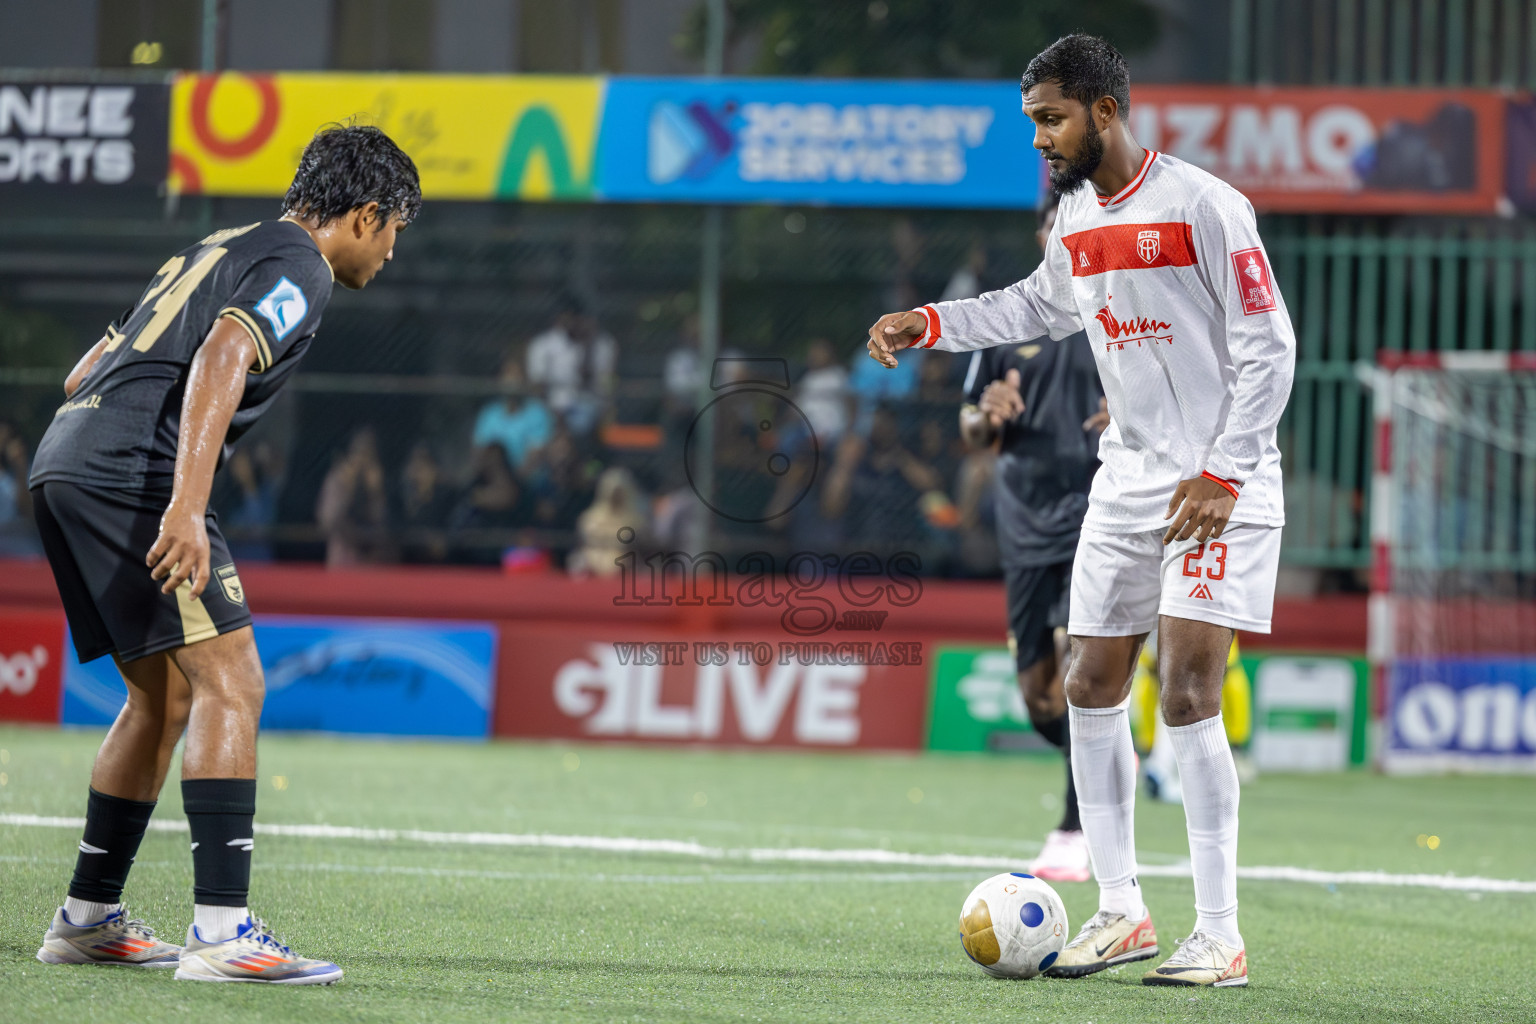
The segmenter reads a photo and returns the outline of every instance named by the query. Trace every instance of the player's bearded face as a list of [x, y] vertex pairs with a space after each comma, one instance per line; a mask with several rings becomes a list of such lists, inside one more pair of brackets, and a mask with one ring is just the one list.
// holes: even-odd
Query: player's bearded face
[[1075, 153], [1068, 157], [1057, 149], [1056, 154], [1064, 158], [1065, 166], [1059, 169], [1051, 168], [1048, 175], [1051, 189], [1059, 196], [1064, 196], [1077, 190], [1099, 167], [1104, 155], [1103, 141], [1090, 110], [1085, 131]]

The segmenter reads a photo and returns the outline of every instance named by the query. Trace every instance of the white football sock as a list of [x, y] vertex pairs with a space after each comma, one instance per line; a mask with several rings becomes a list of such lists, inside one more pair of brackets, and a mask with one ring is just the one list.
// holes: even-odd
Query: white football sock
[[1238, 949], [1244, 947], [1237, 925], [1237, 892], [1236, 855], [1238, 832], [1239, 782], [1220, 713], [1214, 717], [1187, 726], [1166, 728], [1179, 762], [1193, 875], [1197, 916], [1195, 928]]
[[194, 924], [198, 934], [204, 942], [219, 942], [234, 938], [239, 928], [248, 918], [248, 908], [207, 905], [197, 904], [194, 908]]
[[1069, 706], [1072, 768], [1083, 829], [1089, 848], [1094, 874], [1100, 884], [1100, 910], [1123, 915], [1137, 923], [1147, 916], [1137, 878], [1137, 865], [1134, 846], [1134, 806], [1136, 787], [1135, 756], [1126, 706], [1102, 709]]
[[98, 924], [121, 907], [121, 903], [104, 903], [81, 900], [68, 896], [63, 908], [68, 921], [75, 926], [82, 927]]

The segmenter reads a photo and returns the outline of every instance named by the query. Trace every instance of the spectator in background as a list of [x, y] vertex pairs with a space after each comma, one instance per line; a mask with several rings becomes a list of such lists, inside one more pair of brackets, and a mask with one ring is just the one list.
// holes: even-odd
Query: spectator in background
[[426, 441], [418, 441], [412, 448], [400, 476], [400, 525], [404, 532], [400, 560], [407, 563], [441, 563], [448, 559], [448, 545], [445, 528], [453, 508], [454, 497], [440, 465]]
[[238, 561], [270, 561], [273, 557], [270, 531], [276, 520], [278, 492], [282, 475], [282, 460], [271, 445], [263, 441], [237, 448], [229, 462], [225, 476], [229, 482], [222, 503], [226, 511], [221, 517], [226, 525], [230, 555]]
[[42, 557], [42, 549], [32, 518], [32, 497], [27, 485], [30, 464], [26, 442], [17, 428], [5, 421], [0, 421], [0, 557]]
[[689, 314], [683, 321], [676, 346], [668, 352], [664, 366], [665, 417], [668, 421], [677, 415], [692, 419], [707, 370], [701, 364], [700, 352], [699, 319], [697, 314]]
[[914, 543], [925, 535], [926, 526], [921, 503], [926, 494], [941, 494], [939, 474], [901, 445], [898, 417], [889, 407], [882, 405], [873, 411], [868, 439], [853, 433], [843, 439], [822, 496], [824, 516], [834, 519], [841, 518], [847, 535], [875, 548], [891, 549]]
[[807, 353], [807, 367], [794, 390], [794, 401], [809, 423], [819, 447], [830, 452], [847, 429], [852, 417], [852, 399], [849, 389], [849, 373], [847, 368], [837, 363], [830, 342], [823, 337], [811, 340]]
[[527, 380], [543, 390], [550, 409], [564, 417], [577, 434], [591, 433], [604, 416], [612, 396], [617, 360], [617, 345], [612, 336], [601, 330], [595, 317], [574, 299], [566, 298], [551, 328], [533, 338], [527, 350]]
[[609, 467], [598, 479], [594, 502], [578, 519], [578, 549], [572, 553], [567, 567], [573, 574], [605, 577], [619, 574], [620, 567], [617, 560], [628, 551], [647, 549], [651, 544], [651, 528], [644, 499], [632, 474], [624, 467]]
[[387, 499], [375, 432], [369, 425], [355, 431], [346, 450], [337, 457], [322, 484], [316, 506], [316, 520], [326, 538], [326, 563], [329, 567], [383, 562], [387, 560]]
[[514, 470], [521, 471], [530, 456], [548, 442], [552, 431], [551, 416], [543, 401], [529, 392], [520, 353], [511, 351], [503, 360], [498, 381], [505, 393], [503, 397], [484, 404], [477, 417], [472, 438], [476, 446], [498, 444], [503, 448]]
[[528, 492], [515, 474], [505, 451], [499, 444], [478, 446], [474, 452], [471, 481], [467, 490], [449, 517], [449, 530], [468, 534], [460, 539], [458, 558], [474, 564], [500, 565], [504, 549], [515, 546], [515, 538], [503, 532], [525, 525], [529, 514]]
[[563, 554], [554, 561], [564, 565], [566, 555], [575, 545], [557, 538], [575, 532], [578, 515], [592, 503], [597, 475], [601, 472], [601, 465], [581, 444], [568, 427], [562, 423], [557, 425], [549, 444], [531, 458], [526, 476], [532, 499], [532, 525], [546, 534], [544, 547]]

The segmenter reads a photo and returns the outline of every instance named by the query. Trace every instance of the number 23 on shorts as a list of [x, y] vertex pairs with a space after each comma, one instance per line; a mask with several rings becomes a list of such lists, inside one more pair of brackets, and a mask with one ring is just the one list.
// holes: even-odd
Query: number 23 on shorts
[[1185, 555], [1183, 561], [1182, 576], [1198, 578], [1202, 576], [1202, 568], [1199, 564], [1208, 549], [1215, 561], [1215, 568], [1207, 567], [1203, 570], [1205, 578], [1214, 581], [1222, 580], [1225, 574], [1227, 551], [1227, 544], [1219, 541], [1201, 542], [1196, 548]]

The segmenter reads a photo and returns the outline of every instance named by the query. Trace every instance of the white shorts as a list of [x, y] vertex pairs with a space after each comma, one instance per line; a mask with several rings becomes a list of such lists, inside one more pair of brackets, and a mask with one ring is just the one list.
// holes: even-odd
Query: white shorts
[[1081, 534], [1072, 574], [1068, 633], [1085, 636], [1131, 636], [1151, 631], [1160, 613], [1260, 633], [1270, 632], [1282, 531], [1279, 527], [1231, 523], [1219, 539], [1200, 544], [1193, 539], [1162, 544], [1163, 530], [1114, 535], [1084, 527]]

